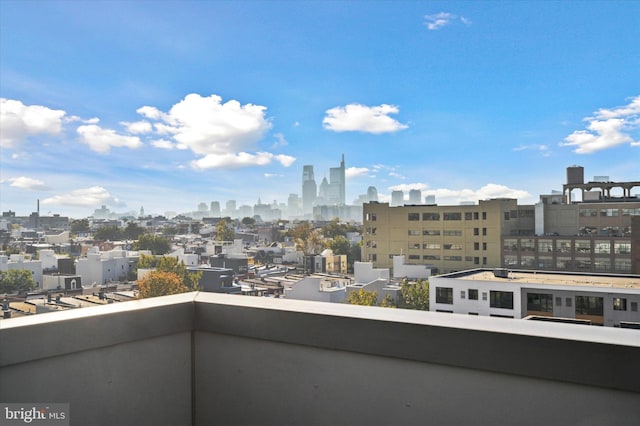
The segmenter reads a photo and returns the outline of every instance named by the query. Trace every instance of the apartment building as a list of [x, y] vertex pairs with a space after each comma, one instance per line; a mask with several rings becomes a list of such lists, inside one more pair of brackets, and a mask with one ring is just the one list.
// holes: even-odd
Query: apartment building
[[481, 201], [476, 205], [443, 206], [431, 205], [409, 205], [390, 207], [388, 203], [368, 203], [363, 206], [363, 261], [370, 261], [378, 268], [392, 268], [394, 256], [404, 255], [408, 264], [424, 264], [431, 265], [435, 272], [443, 273], [485, 266], [495, 267], [501, 264], [501, 243], [503, 235], [532, 235], [535, 223], [535, 213], [534, 206], [518, 206], [516, 199], [493, 199]]
[[[610, 182], [607, 177], [598, 177], [598, 181], [583, 183], [583, 169], [577, 165], [567, 169], [567, 184], [563, 185], [564, 192], [540, 196], [540, 201], [534, 205], [518, 205], [516, 199], [496, 199], [481, 201], [476, 205], [443, 206], [433, 205], [406, 205], [391, 207], [386, 203], [369, 203], [363, 205], [363, 239], [362, 260], [373, 262], [375, 267], [392, 267], [392, 256], [405, 255], [408, 264], [430, 265], [436, 269], [435, 273], [446, 273], [479, 267], [551, 270], [602, 273], [640, 273], [640, 200], [631, 190], [640, 186], [640, 182]], [[572, 201], [571, 191], [581, 190], [581, 201]], [[615, 196], [617, 189], [623, 196]]]
[[531, 316], [543, 319], [571, 319], [588, 324], [632, 328], [640, 328], [640, 314], [638, 307], [640, 300], [640, 275], [591, 274], [497, 269], [498, 270], [477, 269], [430, 278], [430, 310], [435, 311], [474, 315], [514, 318], [523, 318]]

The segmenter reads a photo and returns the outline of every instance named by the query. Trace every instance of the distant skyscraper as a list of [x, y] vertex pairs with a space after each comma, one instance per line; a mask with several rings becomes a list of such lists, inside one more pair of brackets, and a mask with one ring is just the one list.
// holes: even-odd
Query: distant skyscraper
[[326, 204], [339, 204], [343, 205], [346, 204], [346, 194], [345, 171], [344, 153], [341, 160], [340, 166], [335, 168], [330, 168], [329, 187], [326, 197]]
[[302, 195], [303, 213], [308, 214], [312, 213], [313, 209], [313, 205], [316, 199], [317, 195], [317, 186], [315, 180], [314, 173], [312, 165], [303, 165], [302, 188]]
[[212, 201], [210, 204], [210, 213], [212, 217], [220, 217], [221, 215], [220, 207], [220, 203], [217, 201]]
[[373, 202], [371, 201], [377, 202], [378, 200], [378, 195], [376, 187], [372, 186], [369, 186], [367, 190], [367, 197], [369, 202]]
[[409, 204], [412, 204], [417, 205], [421, 204], [421, 191], [417, 189], [411, 189], [409, 193]]
[[140, 209], [139, 217], [145, 217], [144, 207], [142, 205]]
[[200, 212], [204, 212], [208, 211], [207, 204], [203, 202], [202, 202], [198, 204], [197, 210]]
[[404, 205], [404, 195], [403, 191], [399, 190], [393, 190], [391, 194], [391, 206], [400, 206]]
[[321, 205], [328, 204], [329, 196], [330, 192], [330, 188], [328, 180], [324, 177], [318, 189], [318, 191], [317, 204]]
[[429, 195], [425, 196], [425, 204], [430, 205], [435, 205], [436, 203], [435, 199], [435, 195]]
[[231, 218], [235, 218], [237, 217], [236, 206], [236, 200], [228, 200], [226, 203], [225, 215], [231, 217]]

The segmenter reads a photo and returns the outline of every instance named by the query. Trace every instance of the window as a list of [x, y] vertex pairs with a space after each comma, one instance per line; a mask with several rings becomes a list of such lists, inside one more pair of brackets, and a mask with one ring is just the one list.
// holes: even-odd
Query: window
[[423, 230], [423, 235], [434, 236], [439, 236], [440, 234], [440, 230]]
[[542, 253], [551, 253], [553, 250], [553, 244], [552, 240], [539, 240], [538, 243], [538, 251]]
[[482, 260], [482, 264], [485, 265], [487, 264], [487, 257], [483, 257]]
[[631, 301], [630, 306], [632, 312], [637, 312], [638, 310], [638, 302], [632, 302]]
[[566, 307], [571, 307], [572, 305], [572, 298], [570, 297], [566, 297], [565, 302]]
[[452, 261], [462, 261], [462, 256], [443, 256], [443, 260]]
[[504, 242], [504, 250], [509, 252], [514, 251], [518, 251], [518, 240], [514, 239], [505, 239]]
[[563, 253], [567, 253], [571, 252], [571, 240], [557, 240], [556, 243], [556, 251], [559, 252]]
[[527, 311], [534, 311], [551, 313], [553, 312], [552, 295], [548, 294], [528, 293], [527, 296]]
[[589, 240], [576, 240], [575, 243], [575, 249], [576, 253], [590, 253], [591, 249], [591, 245]]
[[482, 220], [486, 220], [487, 218], [487, 214], [486, 212], [482, 212]]
[[460, 295], [461, 299], [465, 299], [466, 294], [464, 290], [463, 289], [460, 293]]
[[473, 216], [474, 220], [479, 220], [479, 213], [477, 212], [473, 212]]
[[487, 235], [487, 228], [482, 228], [482, 235], [485, 236]]
[[598, 212], [597, 209], [581, 209], [579, 214], [580, 214], [581, 217], [596, 217]]
[[408, 220], [411, 221], [419, 221], [420, 219], [420, 214], [418, 213], [408, 213]]
[[630, 254], [631, 252], [631, 243], [629, 242], [615, 242], [614, 245], [614, 253], [617, 254]]
[[377, 261], [377, 255], [375, 253], [371, 253], [369, 254], [368, 255], [368, 260], [373, 262]]
[[509, 309], [513, 309], [513, 292], [497, 291], [490, 291], [490, 307], [495, 308]]
[[378, 228], [372, 227], [368, 227], [365, 229], [365, 233], [368, 235], [376, 235], [377, 229]]
[[520, 247], [521, 251], [530, 252], [535, 252], [535, 241], [532, 239], [521, 239], [520, 242]]
[[480, 261], [479, 257], [474, 257], [474, 264], [479, 265]]
[[553, 263], [553, 258], [551, 257], [542, 257], [542, 256], [538, 258], [538, 268], [543, 269], [552, 269], [554, 264]]
[[558, 306], [562, 306], [562, 298], [560, 297], [556, 297], [555, 300], [555, 305]]
[[623, 208], [622, 211], [622, 215], [625, 216], [631, 216], [635, 215], [640, 216], [640, 208]]
[[423, 249], [435, 249], [439, 250], [441, 248], [440, 244], [436, 243], [424, 243], [423, 245]]
[[418, 236], [420, 235], [420, 231], [418, 230], [417, 230], [412, 229], [408, 230], [408, 235], [411, 236]]
[[474, 261], [473, 260], [473, 257], [471, 256], [465, 256], [465, 261], [470, 262]]
[[443, 233], [444, 236], [462, 236], [462, 231], [458, 230], [445, 230]]
[[465, 220], [472, 220], [472, 212], [465, 212]]
[[630, 273], [631, 271], [631, 259], [620, 259], [616, 258], [615, 260], [614, 258], [614, 267], [616, 272]]
[[485, 251], [487, 250], [487, 244], [488, 243], [484, 242], [482, 244], [482, 250]]
[[504, 220], [509, 220], [510, 218], [509, 212], [504, 212]]
[[478, 242], [474, 242], [474, 250], [479, 250], [480, 245], [479, 244]]
[[625, 298], [620, 298], [614, 297], [613, 300], [613, 308], [614, 310], [625, 311], [627, 310], [627, 299]]
[[438, 213], [423, 213], [422, 216], [422, 220], [425, 221], [439, 221], [440, 219], [440, 214]]
[[448, 221], [455, 220], [462, 220], [462, 214], [459, 212], [446, 212], [444, 213], [443, 214], [443, 220], [450, 220]]
[[485, 301], [487, 300], [487, 294], [488, 293], [484, 292], [482, 294], [482, 300]]
[[473, 235], [475, 236], [479, 235], [479, 228], [474, 228], [473, 231]]
[[611, 271], [611, 264], [609, 259], [607, 258], [596, 258], [594, 261], [594, 267], [595, 271]]
[[461, 244], [444, 244], [443, 246], [445, 250], [462, 250], [462, 248], [463, 248]]
[[596, 240], [595, 242], [594, 253], [597, 254], [610, 254], [610, 246], [611, 246], [609, 241], [600, 241]]
[[587, 296], [575, 296], [575, 306], [576, 314], [583, 315], [592, 315], [603, 316], [603, 297]]
[[436, 303], [449, 304], [453, 304], [453, 288], [450, 288], [436, 287]]
[[420, 260], [420, 256], [418, 255], [409, 255], [409, 259], [412, 260]]
[[476, 289], [468, 289], [468, 296], [469, 300], [478, 300], [478, 290]]
[[412, 249], [420, 249], [421, 245], [420, 243], [409, 243], [409, 247], [407, 248]]
[[372, 221], [376, 221], [376, 213], [366, 213], [365, 218], [365, 220]]
[[605, 209], [600, 209], [600, 216], [607, 217], [617, 217], [619, 212], [620, 211], [616, 208], [609, 208]]
[[423, 260], [440, 260], [440, 256], [438, 255], [423, 255]]

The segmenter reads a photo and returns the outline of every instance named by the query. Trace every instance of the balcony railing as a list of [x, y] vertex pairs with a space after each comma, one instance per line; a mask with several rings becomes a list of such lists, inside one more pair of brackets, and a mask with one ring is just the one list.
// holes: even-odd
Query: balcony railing
[[350, 424], [637, 424], [640, 420], [640, 331], [633, 330], [467, 316], [406, 310], [203, 293], [190, 293], [0, 321], [0, 402], [69, 402], [71, 425]]

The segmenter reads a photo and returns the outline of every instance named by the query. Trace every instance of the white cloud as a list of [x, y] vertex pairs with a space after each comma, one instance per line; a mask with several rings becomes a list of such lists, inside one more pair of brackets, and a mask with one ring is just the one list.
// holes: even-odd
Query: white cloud
[[449, 24], [458, 17], [454, 14], [445, 12], [440, 12], [440, 13], [429, 15], [424, 15], [425, 24], [429, 30], [437, 30]]
[[170, 150], [176, 148], [172, 142], [164, 139], [158, 139], [160, 140], [155, 140], [151, 141], [151, 145], [157, 148]]
[[0, 98], [0, 146], [6, 148], [13, 148], [28, 138], [29, 136], [39, 134], [48, 134], [53, 135], [61, 133], [63, 118], [67, 112], [60, 110], [55, 110], [39, 105], [25, 105], [20, 101], [3, 98]]
[[90, 146], [91, 151], [92, 150], [99, 153], [106, 153], [110, 151], [111, 147], [126, 147], [131, 149], [135, 149], [141, 147], [142, 143], [138, 137], [134, 136], [119, 135], [113, 130], [103, 128], [97, 125], [92, 124], [90, 125], [82, 125], [77, 128], [77, 132], [80, 136], [80, 141]]
[[549, 146], [545, 144], [532, 144], [530, 145], [521, 145], [517, 147], [513, 148], [513, 151], [523, 151], [528, 150], [537, 151], [544, 157], [548, 157], [551, 155], [551, 151], [549, 150]]
[[31, 190], [49, 190], [50, 188], [46, 186], [44, 182], [39, 180], [27, 177], [22, 176], [20, 177], [7, 179], [8, 182], [10, 182], [10, 186], [22, 189]]
[[359, 176], [367, 175], [368, 174], [370, 170], [367, 168], [350, 167], [345, 170], [345, 176], [347, 179]]
[[[257, 148], [257, 144], [271, 127], [271, 122], [266, 117], [266, 107], [252, 104], [241, 105], [237, 100], [230, 100], [224, 103], [221, 97], [214, 94], [205, 98], [198, 94], [189, 94], [165, 113], [154, 107], [145, 105], [136, 111], [149, 120], [155, 133], [163, 136], [162, 142], [157, 141], [151, 145], [168, 150], [171, 141], [177, 149], [188, 149], [200, 157], [190, 164], [197, 169], [220, 168], [234, 168], [250, 166], [262, 166], [277, 161], [287, 168], [296, 158], [284, 155], [276, 155], [266, 152], [252, 152]], [[287, 142], [282, 133], [276, 133], [273, 148], [286, 146]]]
[[469, 19], [463, 16], [460, 16], [460, 19], [463, 24], [467, 25], [471, 25], [472, 23], [473, 22]]
[[589, 123], [586, 130], [577, 130], [565, 138], [565, 143], [559, 144], [562, 146], [572, 146], [576, 147], [574, 152], [581, 154], [586, 154], [628, 143], [632, 146], [640, 146], [640, 141], [634, 138], [631, 133], [636, 134], [640, 128], [640, 96], [636, 96], [628, 105], [612, 109], [601, 109], [596, 112], [594, 117], [588, 117], [583, 120]]
[[126, 127], [128, 132], [134, 134], [144, 134], [149, 133], [153, 130], [151, 124], [147, 121], [142, 120], [135, 122], [121, 122], [120, 124]]
[[397, 114], [399, 111], [398, 107], [386, 104], [371, 107], [359, 104], [351, 104], [341, 107], [335, 107], [326, 111], [326, 115], [322, 122], [325, 129], [337, 132], [356, 131], [377, 134], [394, 132], [405, 129], [409, 127], [389, 117], [389, 114]]
[[295, 158], [287, 155], [276, 155], [266, 152], [259, 152], [255, 154], [241, 152], [236, 154], [232, 153], [224, 154], [210, 154], [192, 162], [192, 167], [198, 169], [221, 168], [238, 168], [250, 166], [264, 166], [269, 164], [275, 160], [285, 167], [289, 167], [295, 160]]
[[286, 146], [288, 145], [288, 141], [287, 141], [282, 133], [276, 133], [273, 135], [276, 140], [276, 141], [272, 146], [273, 149]]
[[267, 178], [274, 178], [279, 177], [283, 177], [285, 176], [281, 174], [265, 173], [264, 172], [264, 177]]
[[105, 188], [98, 186], [92, 186], [94, 187], [74, 190], [68, 193], [55, 196], [42, 200], [42, 204], [47, 205], [58, 205], [84, 207], [97, 207], [104, 204], [116, 207], [123, 207], [125, 204], [108, 192]]
[[392, 171], [388, 173], [388, 175], [394, 178], [403, 180], [407, 178], [406, 177], [396, 172]]
[[[485, 200], [495, 198], [506, 198], [525, 199], [531, 197], [527, 191], [510, 188], [504, 185], [494, 184], [490, 183], [478, 189], [454, 189], [442, 188], [430, 189], [427, 184], [419, 183], [413, 183], [411, 184], [402, 184], [389, 187], [389, 191], [397, 190], [401, 190], [406, 193], [412, 189], [419, 189], [422, 193], [422, 197], [432, 195], [436, 196], [436, 202], [440, 205], [456, 205], [462, 202]], [[382, 195], [381, 201], [388, 202], [389, 197], [386, 195]]]

